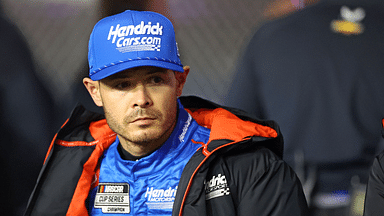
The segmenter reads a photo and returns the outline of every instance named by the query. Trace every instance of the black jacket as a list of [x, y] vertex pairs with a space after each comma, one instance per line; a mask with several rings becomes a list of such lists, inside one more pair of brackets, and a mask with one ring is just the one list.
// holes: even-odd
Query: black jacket
[[[181, 102], [185, 108], [200, 125], [211, 128], [210, 142], [201, 146], [192, 157], [185, 167], [180, 180], [173, 208], [173, 215], [307, 215], [307, 206], [300, 182], [290, 167], [282, 160], [283, 140], [277, 125], [271, 121], [262, 121], [252, 120], [241, 111], [235, 110], [228, 112], [229, 108], [221, 107], [213, 103], [194, 97], [180, 97]], [[115, 133], [110, 130], [103, 116], [90, 113], [80, 107], [75, 110], [72, 116], [54, 140], [30, 201], [25, 215], [87, 215], [86, 203], [90, 189], [96, 186], [94, 176], [98, 173], [99, 159], [102, 155], [104, 150], [115, 140]], [[220, 175], [225, 175], [227, 182], [222, 187], [229, 188], [230, 195], [212, 199], [206, 198], [206, 192], [212, 189], [207, 182]]]
[[375, 159], [372, 166], [369, 178], [367, 187], [365, 200], [364, 215], [367, 216], [371, 216], [382, 215], [384, 211], [384, 172], [383, 168], [384, 162], [384, 151], [378, 155]]
[[[364, 216], [371, 216], [382, 215], [384, 211], [384, 154], [384, 150], [378, 155], [376, 156], [373, 162], [371, 169], [367, 186], [366, 190], [364, 206]], [[382, 119], [382, 126], [383, 124], [382, 133], [383, 138], [384, 136], [384, 119]]]

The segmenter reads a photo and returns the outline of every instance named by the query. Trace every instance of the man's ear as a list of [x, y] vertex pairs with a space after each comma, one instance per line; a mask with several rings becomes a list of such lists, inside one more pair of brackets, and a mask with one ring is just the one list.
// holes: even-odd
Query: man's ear
[[179, 72], [177, 72], [176, 70], [175, 75], [177, 82], [177, 96], [181, 96], [184, 85], [186, 81], [186, 79], [190, 70], [190, 68], [189, 66], [185, 66], [183, 67], [184, 71], [183, 73]]
[[83, 79], [83, 83], [86, 88], [88, 91], [94, 102], [97, 106], [102, 107], [103, 105], [100, 93], [100, 85], [99, 81], [94, 81], [91, 79], [86, 77], [86, 78]]

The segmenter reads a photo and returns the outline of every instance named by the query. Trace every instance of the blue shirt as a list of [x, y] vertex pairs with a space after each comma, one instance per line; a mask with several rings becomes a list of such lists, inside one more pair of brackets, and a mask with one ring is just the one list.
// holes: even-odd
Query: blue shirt
[[119, 144], [118, 138], [105, 152], [101, 163], [99, 181], [99, 186], [91, 191], [90, 197], [89, 208], [90, 215], [118, 215], [171, 215], [173, 204], [181, 174], [186, 164], [192, 156], [201, 145], [193, 143], [192, 139], [197, 142], [207, 143], [209, 139], [210, 130], [197, 124], [193, 118], [186, 112], [180, 102], [178, 102], [179, 108], [177, 123], [171, 135], [165, 143], [157, 150], [151, 154], [136, 161], [123, 160], [120, 155], [117, 148]]

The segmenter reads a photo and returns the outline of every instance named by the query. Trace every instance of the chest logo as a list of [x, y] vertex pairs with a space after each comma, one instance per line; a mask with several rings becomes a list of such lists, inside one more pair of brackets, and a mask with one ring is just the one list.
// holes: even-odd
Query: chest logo
[[205, 187], [206, 195], [206, 200], [208, 200], [219, 197], [227, 195], [231, 194], [230, 193], [230, 189], [229, 189], [225, 175], [218, 174], [217, 176], [213, 176], [211, 180], [207, 182], [206, 183]]
[[129, 183], [99, 183], [99, 184], [95, 198], [94, 207], [97, 208], [101, 208], [103, 213], [126, 213], [126, 214], [130, 213], [129, 187]]
[[178, 187], [177, 186], [174, 188], [170, 187], [167, 189], [154, 189], [154, 187], [147, 187], [147, 190], [145, 194], [145, 198], [148, 199], [146, 203], [149, 209], [163, 209], [161, 210], [168, 209], [172, 209]]

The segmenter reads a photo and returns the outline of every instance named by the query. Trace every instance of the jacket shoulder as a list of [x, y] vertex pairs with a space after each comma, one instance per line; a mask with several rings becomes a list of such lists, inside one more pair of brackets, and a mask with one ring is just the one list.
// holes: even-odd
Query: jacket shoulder
[[[235, 156], [231, 156], [226, 159], [230, 173], [230, 180], [233, 185], [231, 188], [232, 196], [236, 203], [239, 215], [252, 215], [256, 213], [259, 215], [308, 215], [308, 209], [305, 197], [303, 192], [301, 183], [292, 168], [279, 157], [269, 149], [265, 147], [261, 147], [255, 151], [238, 154]], [[253, 204], [258, 199], [258, 205]]]
[[[213, 162], [208, 175], [208, 179], [211, 175], [215, 176], [222, 170], [230, 189], [231, 197], [238, 215], [308, 215], [308, 209], [302, 186], [293, 169], [271, 150], [262, 146], [257, 147], [252, 150], [235, 152], [231, 152], [220, 156]], [[219, 199], [216, 200], [210, 202], [219, 202]]]
[[289, 172], [289, 176], [290, 175], [294, 174], [290, 167], [278, 156], [271, 150], [266, 147], [262, 146], [258, 146], [255, 148], [251, 149], [239, 151], [234, 150], [222, 156], [225, 163], [231, 176], [239, 181], [237, 184], [242, 185], [248, 185], [251, 176], [253, 181], [258, 181], [262, 178], [269, 173], [275, 175], [275, 174]]
[[71, 116], [58, 133], [52, 142], [44, 164], [42, 168], [34, 190], [31, 196], [25, 215], [41, 215], [55, 212], [58, 215], [64, 215], [71, 209], [78, 209], [79, 204], [84, 209], [86, 208], [81, 205], [87, 197], [88, 191], [91, 185], [94, 180], [99, 158], [100, 158], [103, 152], [115, 139], [115, 134], [111, 131], [107, 125], [103, 115], [100, 115], [87, 111], [82, 106], [75, 108]]

